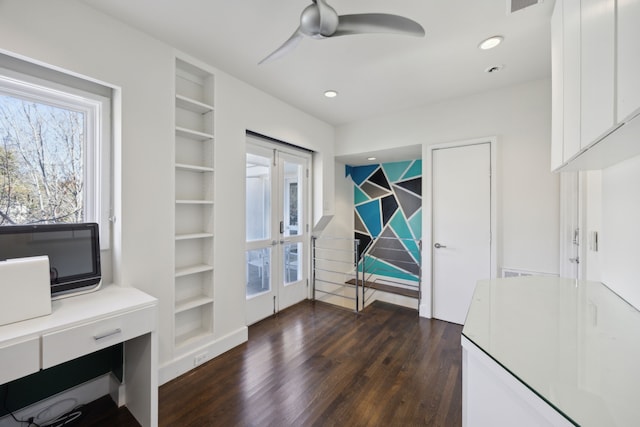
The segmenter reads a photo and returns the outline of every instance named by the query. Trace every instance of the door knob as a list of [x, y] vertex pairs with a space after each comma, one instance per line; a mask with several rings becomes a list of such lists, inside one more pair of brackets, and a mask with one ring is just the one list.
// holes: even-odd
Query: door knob
[[447, 247], [444, 245], [439, 244], [441, 243], [435, 243], [434, 246], [436, 249], [445, 248]]

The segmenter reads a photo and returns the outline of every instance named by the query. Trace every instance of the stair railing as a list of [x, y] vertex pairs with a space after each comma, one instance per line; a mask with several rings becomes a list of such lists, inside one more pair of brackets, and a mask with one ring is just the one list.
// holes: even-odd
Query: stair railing
[[312, 236], [312, 296], [313, 300], [326, 302], [345, 307], [349, 306], [348, 301], [352, 301], [355, 307], [354, 311], [358, 313], [360, 309], [359, 292], [362, 281], [362, 276], [358, 269], [360, 239]]
[[[363, 252], [358, 264], [358, 270], [362, 272], [361, 288], [363, 309], [377, 290], [406, 296], [417, 299], [419, 305], [422, 298], [421, 290], [422, 274], [421, 262], [422, 258], [422, 240], [379, 236], [371, 241]], [[398, 272], [394, 269], [386, 266], [395, 266], [406, 272], [407, 278], [413, 277], [417, 280], [407, 279], [403, 280], [392, 276]], [[412, 257], [407, 259], [407, 252], [413, 253]]]

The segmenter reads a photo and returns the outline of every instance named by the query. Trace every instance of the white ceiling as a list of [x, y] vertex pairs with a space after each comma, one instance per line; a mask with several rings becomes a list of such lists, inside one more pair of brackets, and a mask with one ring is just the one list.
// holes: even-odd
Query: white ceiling
[[[549, 20], [554, 0], [550, 0], [509, 15], [506, 0], [328, 0], [339, 14], [366, 13], [390, 13], [404, 16], [419, 22], [427, 30], [424, 38], [386, 34], [358, 35], [319, 40], [304, 39], [294, 51], [279, 59], [258, 66], [258, 62], [282, 44], [297, 28], [301, 12], [312, 0], [80, 0], [230, 74], [330, 124], [337, 125], [452, 98], [550, 76], [550, 45]], [[476, 47], [481, 40], [496, 34], [504, 36], [506, 41], [492, 51], [482, 51]], [[336, 89], [339, 93], [338, 98], [328, 99], [322, 95], [326, 89]], [[495, 65], [504, 65], [503, 72], [486, 74], [484, 69]]]

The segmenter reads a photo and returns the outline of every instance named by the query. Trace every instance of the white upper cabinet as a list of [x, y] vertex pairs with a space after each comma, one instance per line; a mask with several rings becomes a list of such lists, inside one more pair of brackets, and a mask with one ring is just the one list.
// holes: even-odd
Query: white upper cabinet
[[564, 111], [563, 98], [563, 9], [561, 0], [557, 0], [554, 9], [551, 19], [551, 28], [552, 82], [552, 123], [551, 170], [555, 169], [561, 166], [564, 162], [563, 147], [563, 117]]
[[617, 113], [619, 120], [624, 120], [633, 115], [640, 106], [640, 0], [617, 0], [618, 11], [617, 30], [617, 82], [618, 86]]
[[552, 46], [552, 169], [565, 171], [574, 170], [602, 169], [623, 160], [640, 154], [640, 118], [636, 118], [640, 112], [640, 0], [557, 0], [551, 20]]
[[580, 148], [584, 148], [607, 132], [615, 124], [614, 109], [614, 99], [615, 83], [614, 78], [615, 66], [615, 0], [581, 0], [581, 69], [581, 88], [580, 92], [581, 100], [581, 139]]
[[563, 0], [563, 7], [563, 104], [564, 108], [563, 129], [563, 157], [565, 161], [578, 153], [581, 147], [580, 129], [581, 115], [581, 65], [580, 50], [581, 14], [581, 0]]

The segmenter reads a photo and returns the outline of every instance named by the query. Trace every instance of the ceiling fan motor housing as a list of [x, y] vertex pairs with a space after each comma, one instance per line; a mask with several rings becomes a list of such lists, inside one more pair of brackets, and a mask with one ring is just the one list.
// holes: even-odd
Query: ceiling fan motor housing
[[315, 38], [322, 38], [331, 36], [336, 30], [338, 26], [338, 14], [332, 7], [325, 3], [319, 4], [315, 2], [314, 3], [306, 7], [301, 14], [300, 23], [300, 31], [306, 35]]

